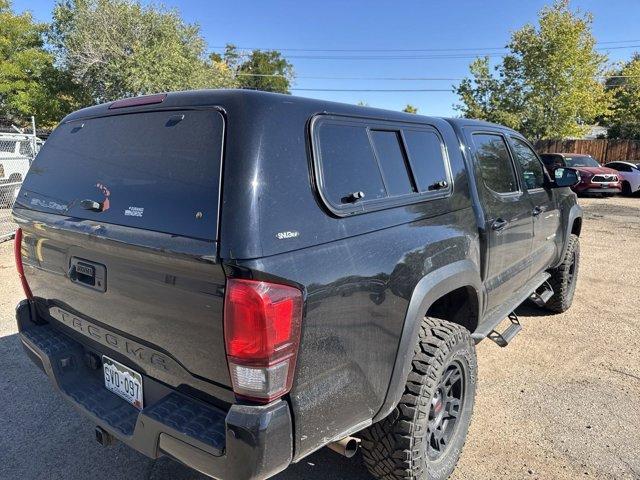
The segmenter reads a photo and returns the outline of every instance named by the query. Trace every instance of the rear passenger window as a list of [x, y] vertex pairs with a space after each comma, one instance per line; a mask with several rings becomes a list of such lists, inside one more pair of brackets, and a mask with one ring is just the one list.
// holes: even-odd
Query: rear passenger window
[[384, 208], [390, 205], [398, 205], [418, 202], [429, 198], [446, 196], [450, 193], [448, 171], [441, 140], [435, 129], [397, 122], [360, 118], [353, 118], [323, 115], [315, 118], [312, 129], [315, 171], [319, 190], [331, 209], [353, 213]]
[[408, 171], [398, 131], [388, 131], [372, 130], [371, 136], [379, 163], [382, 170], [387, 191], [389, 196], [394, 196], [406, 194], [415, 191], [412, 185]]
[[447, 177], [441, 140], [435, 132], [426, 130], [407, 130], [403, 131], [416, 182], [419, 190], [424, 192], [434, 188], [434, 186], [437, 182], [446, 181]]
[[321, 125], [318, 133], [320, 141], [320, 152], [322, 160], [322, 175], [325, 194], [332, 203], [337, 205], [349, 203], [349, 197], [352, 193], [362, 191], [365, 195], [364, 200], [383, 198], [386, 193], [380, 172], [365, 127], [360, 125], [332, 124], [328, 123]]
[[499, 193], [507, 193], [519, 191], [514, 168], [506, 144], [502, 136], [495, 134], [474, 134], [474, 143], [483, 181], [486, 186], [493, 191]]

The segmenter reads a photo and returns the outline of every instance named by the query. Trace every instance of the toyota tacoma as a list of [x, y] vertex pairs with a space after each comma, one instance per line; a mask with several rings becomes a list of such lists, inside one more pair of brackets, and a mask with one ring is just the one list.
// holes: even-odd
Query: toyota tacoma
[[267, 479], [325, 446], [351, 457], [359, 446], [367, 469], [378, 479], [445, 479], [451, 474], [461, 453], [471, 419], [478, 375], [475, 345], [486, 338], [506, 347], [522, 328], [513, 309], [528, 300], [554, 313], [569, 309], [576, 286], [582, 213], [570, 188], [579, 181], [575, 170], [558, 166], [550, 177], [528, 141], [516, 132], [500, 125], [465, 119], [443, 119], [260, 92], [202, 90], [129, 98], [84, 109], [68, 115], [50, 136], [33, 163], [14, 206], [16, 263], [26, 298], [18, 304], [16, 317], [25, 351], [61, 394], [96, 425], [95, 436], [104, 446], [118, 440], [152, 458], [166, 455], [216, 479]]

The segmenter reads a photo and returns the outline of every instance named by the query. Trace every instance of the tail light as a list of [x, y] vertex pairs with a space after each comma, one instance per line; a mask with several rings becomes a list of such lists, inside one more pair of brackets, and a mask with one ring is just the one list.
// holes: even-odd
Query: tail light
[[25, 276], [24, 272], [24, 268], [22, 260], [22, 240], [23, 234], [22, 229], [18, 228], [15, 233], [14, 242], [14, 255], [16, 266], [21, 283], [25, 294], [28, 299], [32, 299], [33, 297], [32, 293]]
[[229, 279], [226, 286], [224, 316], [224, 330], [227, 358], [234, 392], [239, 396], [260, 402], [267, 403], [286, 394], [291, 388], [298, 350], [302, 312], [302, 292], [296, 288], [267, 282], [238, 279]]

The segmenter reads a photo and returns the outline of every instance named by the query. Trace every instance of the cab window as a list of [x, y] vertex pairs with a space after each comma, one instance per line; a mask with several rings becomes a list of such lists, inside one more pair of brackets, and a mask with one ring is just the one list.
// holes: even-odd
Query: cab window
[[543, 167], [537, 156], [534, 152], [525, 142], [520, 139], [515, 137], [511, 137], [514, 156], [519, 163], [522, 171], [523, 183], [527, 190], [531, 190], [543, 187], [545, 179], [544, 176]]
[[504, 139], [501, 135], [497, 134], [480, 133], [473, 135], [476, 152], [480, 168], [481, 175], [484, 183], [489, 189], [497, 193], [511, 193], [519, 190], [513, 163], [512, 163], [508, 149]]

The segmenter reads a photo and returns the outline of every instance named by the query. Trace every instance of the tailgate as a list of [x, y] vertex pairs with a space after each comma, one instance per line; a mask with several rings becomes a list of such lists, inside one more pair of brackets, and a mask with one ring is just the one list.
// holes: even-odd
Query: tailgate
[[[22, 251], [26, 277], [40, 307], [79, 332], [117, 350], [144, 371], [150, 367], [175, 373], [187, 371], [191, 375], [226, 387], [230, 385], [223, 338], [223, 298], [225, 275], [216, 258], [219, 185], [223, 137], [223, 117], [214, 110], [158, 111], [102, 117], [61, 125], [44, 145], [24, 183], [13, 213], [25, 232]], [[100, 210], [86, 208], [86, 199], [107, 207]], [[171, 383], [184, 383], [176, 378]]]

